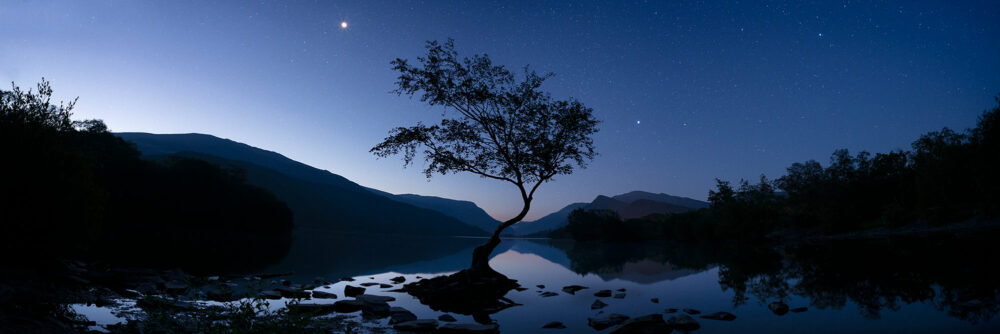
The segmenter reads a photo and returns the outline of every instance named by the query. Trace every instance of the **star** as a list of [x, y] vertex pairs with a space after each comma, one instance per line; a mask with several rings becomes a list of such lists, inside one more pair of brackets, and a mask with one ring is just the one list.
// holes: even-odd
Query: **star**
[[641, 120], [636, 120], [636, 126], [642, 125], [641, 124]]
[[345, 29], [348, 28], [348, 23], [346, 21], [342, 21], [340, 24], [341, 29]]
[[818, 37], [822, 37], [825, 35], [822, 33], [818, 33]]

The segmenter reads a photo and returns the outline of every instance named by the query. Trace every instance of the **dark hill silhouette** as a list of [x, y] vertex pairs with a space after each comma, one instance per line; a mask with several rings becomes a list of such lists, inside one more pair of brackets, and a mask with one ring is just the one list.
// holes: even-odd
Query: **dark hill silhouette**
[[291, 160], [279, 154], [229, 140], [201, 134], [158, 135], [143, 133], [119, 133], [120, 137], [133, 142], [146, 158], [157, 159], [170, 154], [199, 158], [226, 166], [237, 166], [246, 170], [246, 176], [249, 183], [269, 190], [288, 205], [294, 213], [297, 227], [340, 231], [397, 234], [432, 235], [486, 235], [486, 232], [438, 212], [395, 201], [377, 194], [338, 175]]
[[393, 194], [375, 189], [368, 188], [370, 191], [387, 197], [393, 200], [436, 211], [457, 219], [469, 225], [488, 231], [495, 229], [501, 223], [489, 215], [481, 208], [471, 201], [464, 201], [432, 196], [428, 196], [412, 194]]
[[637, 218], [655, 214], [668, 214], [679, 213], [708, 207], [708, 203], [684, 197], [638, 191], [631, 192], [611, 197], [599, 195], [590, 203], [574, 203], [567, 206], [554, 213], [545, 216], [535, 221], [518, 224], [514, 226], [515, 235], [538, 235], [543, 232], [552, 230], [564, 226], [568, 223], [568, 216], [574, 210], [580, 208], [587, 210], [611, 210], [616, 212], [624, 219]]
[[685, 197], [674, 196], [662, 193], [657, 194], [643, 191], [633, 191], [631, 192], [615, 196], [613, 198], [619, 201], [630, 203], [640, 200], [647, 200], [680, 206], [692, 209], [709, 208], [709, 203]]

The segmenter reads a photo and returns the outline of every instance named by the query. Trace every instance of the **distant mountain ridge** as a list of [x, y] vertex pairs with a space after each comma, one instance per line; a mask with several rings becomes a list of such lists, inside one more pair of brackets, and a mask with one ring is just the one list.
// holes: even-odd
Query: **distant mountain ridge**
[[495, 219], [474, 203], [470, 201], [457, 200], [439, 197], [411, 194], [393, 194], [379, 190], [369, 188], [370, 191], [390, 198], [397, 201], [413, 205], [419, 207], [437, 211], [466, 223], [484, 230], [490, 232], [497, 228], [500, 222]]
[[514, 235], [531, 235], [546, 231], [550, 231], [568, 224], [568, 216], [574, 210], [580, 208], [587, 210], [598, 209], [611, 210], [617, 212], [624, 219], [637, 218], [657, 213], [677, 213], [709, 207], [708, 203], [703, 201], [660, 193], [659, 194], [641, 191], [633, 191], [628, 193], [610, 197], [602, 195], [597, 196], [591, 203], [573, 203], [553, 213], [534, 221], [516, 224], [512, 227]]
[[486, 231], [434, 210], [410, 204], [375, 192], [338, 175], [297, 162], [277, 153], [257, 148], [241, 143], [204, 134], [180, 134], [116, 133], [119, 137], [134, 143], [145, 157], [160, 158], [173, 154], [202, 158], [223, 165], [234, 165], [246, 169], [248, 181], [271, 191], [288, 204], [295, 216], [296, 226], [358, 232], [385, 233], [404, 233], [428, 235], [486, 235]]

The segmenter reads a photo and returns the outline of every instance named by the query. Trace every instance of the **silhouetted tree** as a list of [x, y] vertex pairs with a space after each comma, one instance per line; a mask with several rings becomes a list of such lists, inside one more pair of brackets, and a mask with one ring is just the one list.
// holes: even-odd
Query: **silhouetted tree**
[[405, 165], [410, 164], [420, 148], [428, 164], [424, 172], [428, 178], [435, 173], [469, 172], [486, 178], [508, 182], [518, 187], [524, 205], [521, 212], [498, 226], [487, 243], [475, 249], [471, 269], [477, 272], [493, 272], [488, 265], [488, 256], [499, 242], [501, 231], [523, 219], [529, 210], [533, 195], [540, 185], [551, 180], [556, 175], [572, 173], [575, 167], [584, 168], [595, 155], [592, 135], [597, 132], [598, 121], [592, 116], [592, 110], [575, 99], [557, 100], [539, 88], [552, 73], [540, 75], [526, 68], [522, 80], [500, 65], [494, 65], [487, 55], [475, 55], [470, 58], [459, 58], [452, 39], [442, 44], [432, 40], [426, 43], [427, 56], [417, 58], [418, 65], [411, 65], [405, 58], [392, 61], [393, 69], [399, 73], [395, 94], [419, 95], [422, 101], [434, 106], [444, 106], [444, 118], [436, 125], [419, 124], [409, 127], [398, 127], [382, 142], [370, 150], [380, 158], [402, 153]]

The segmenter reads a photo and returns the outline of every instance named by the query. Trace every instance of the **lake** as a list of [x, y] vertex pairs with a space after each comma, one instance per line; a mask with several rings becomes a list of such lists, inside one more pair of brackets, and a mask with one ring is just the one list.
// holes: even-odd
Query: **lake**
[[[517, 281], [528, 290], [510, 292], [505, 296], [519, 305], [489, 315], [506, 333], [598, 332], [588, 326], [588, 319], [618, 313], [634, 317], [657, 312], [669, 320], [668, 308], [698, 310], [702, 315], [722, 311], [738, 316], [734, 321], [709, 320], [694, 316], [702, 326], [697, 333], [766, 332], [805, 333], [932, 333], [1000, 333], [1000, 321], [995, 319], [1000, 307], [1000, 276], [995, 268], [998, 253], [995, 235], [934, 237], [872, 241], [834, 241], [781, 247], [753, 245], [721, 244], [682, 245], [659, 242], [623, 243], [578, 242], [542, 239], [506, 239], [497, 248], [491, 260], [491, 267]], [[344, 299], [344, 286], [372, 282], [393, 284], [392, 288], [369, 287], [366, 293], [396, 297], [391, 306], [402, 306], [422, 318], [437, 318], [441, 314], [406, 294], [387, 291], [400, 287], [389, 280], [400, 275], [410, 281], [459, 271], [470, 263], [472, 248], [485, 240], [473, 238], [409, 238], [299, 231], [284, 260], [262, 267], [264, 272], [295, 272], [286, 278], [294, 282], [310, 282], [319, 277], [336, 283], [316, 290], [332, 292]], [[99, 322], [115, 321], [104, 309], [78, 306], [78, 310]], [[778, 300], [796, 311], [777, 316], [767, 305]], [[624, 289], [624, 298], [594, 297], [595, 291]], [[542, 325], [552, 321], [560, 321], [568, 327], [562, 330], [542, 329]], [[574, 284], [589, 287], [574, 294], [565, 293], [561, 287]], [[388, 320], [360, 320], [364, 326], [385, 326]], [[473, 316], [449, 313], [461, 322], [474, 322]], [[600, 310], [590, 309], [596, 299], [609, 305]], [[331, 303], [336, 300], [314, 299], [302, 303]], [[274, 308], [283, 306], [284, 299], [271, 302]], [[539, 296], [544, 291], [558, 293], [550, 297]], [[350, 276], [354, 282], [335, 281]]]

